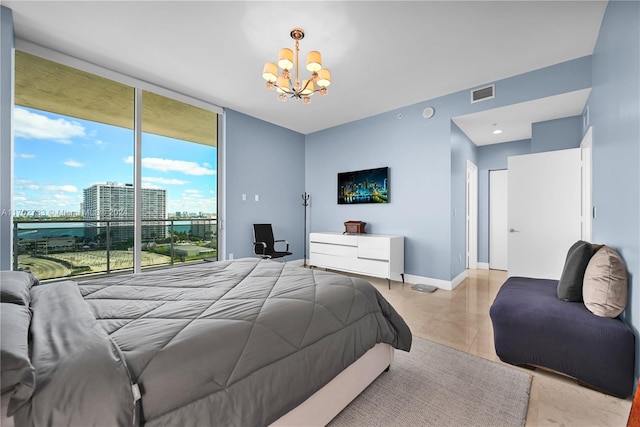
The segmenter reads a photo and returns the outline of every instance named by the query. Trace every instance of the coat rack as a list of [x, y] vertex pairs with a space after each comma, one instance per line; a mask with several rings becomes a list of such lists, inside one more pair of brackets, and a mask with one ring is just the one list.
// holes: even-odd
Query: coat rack
[[307, 265], [307, 230], [306, 232], [307, 226], [307, 208], [309, 205], [310, 194], [309, 196], [306, 192], [301, 196], [303, 201], [302, 206], [303, 204], [304, 210], [304, 251], [303, 255], [304, 259], [304, 267], [308, 266]]

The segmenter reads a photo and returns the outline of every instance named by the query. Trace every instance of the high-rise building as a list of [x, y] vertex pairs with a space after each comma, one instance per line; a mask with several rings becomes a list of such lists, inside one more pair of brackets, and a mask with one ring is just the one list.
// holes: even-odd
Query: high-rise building
[[217, 226], [215, 218], [208, 218], [204, 219], [190, 219], [191, 227], [191, 233], [193, 236], [197, 236], [204, 239], [211, 239], [216, 236], [217, 230]]
[[[106, 232], [107, 224], [104, 220], [109, 220], [110, 236], [113, 241], [126, 241], [134, 236], [133, 222], [134, 218], [134, 188], [132, 184], [121, 184], [108, 182], [104, 184], [95, 184], [83, 190], [83, 219], [92, 221], [85, 223], [85, 236], [91, 238]], [[142, 188], [142, 240], [166, 238], [166, 226], [163, 221], [153, 222], [144, 222], [144, 220], [166, 220], [166, 189]]]

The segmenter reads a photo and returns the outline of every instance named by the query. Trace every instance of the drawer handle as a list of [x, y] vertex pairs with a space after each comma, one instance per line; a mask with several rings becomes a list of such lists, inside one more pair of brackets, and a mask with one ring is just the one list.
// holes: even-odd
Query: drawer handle
[[356, 258], [364, 260], [369, 260], [383, 262], [387, 262], [388, 264], [389, 260], [387, 259], [372, 258], [366, 257], [361, 257], [359, 256]]

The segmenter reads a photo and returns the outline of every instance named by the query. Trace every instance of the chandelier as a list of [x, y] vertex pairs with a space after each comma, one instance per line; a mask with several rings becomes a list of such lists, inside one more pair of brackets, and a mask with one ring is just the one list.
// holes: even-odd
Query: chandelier
[[[331, 82], [330, 71], [322, 67], [321, 54], [317, 51], [312, 51], [308, 53], [306, 63], [307, 70], [311, 72], [311, 76], [300, 83], [299, 64], [299, 41], [303, 39], [305, 35], [304, 30], [300, 28], [294, 28], [290, 34], [291, 38], [295, 41], [295, 63], [293, 55], [294, 53], [291, 49], [285, 48], [280, 49], [277, 65], [273, 63], [267, 62], [264, 67], [263, 72], [263, 78], [267, 81], [266, 88], [270, 90], [275, 89], [279, 94], [278, 98], [282, 101], [286, 101], [288, 97], [291, 98], [302, 99], [304, 104], [309, 104], [311, 100], [310, 96], [317, 92], [321, 95], [327, 95], [327, 88]], [[295, 80], [292, 82], [292, 74], [290, 70], [295, 66]], [[278, 67], [283, 70], [278, 77]]]

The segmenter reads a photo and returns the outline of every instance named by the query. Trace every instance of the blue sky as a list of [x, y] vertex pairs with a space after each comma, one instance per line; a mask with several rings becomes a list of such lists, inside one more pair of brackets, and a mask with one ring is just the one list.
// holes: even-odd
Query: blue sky
[[[42, 210], [46, 212], [79, 211], [82, 200], [83, 189], [98, 183], [113, 182], [122, 183], [133, 183], [133, 131], [109, 125], [68, 117], [38, 110], [16, 106], [14, 112], [14, 154], [14, 210]], [[150, 134], [143, 134], [142, 157], [142, 175], [143, 187], [163, 188], [167, 190], [167, 211], [171, 214], [178, 211], [215, 213], [216, 207], [216, 147], [182, 141]]]

